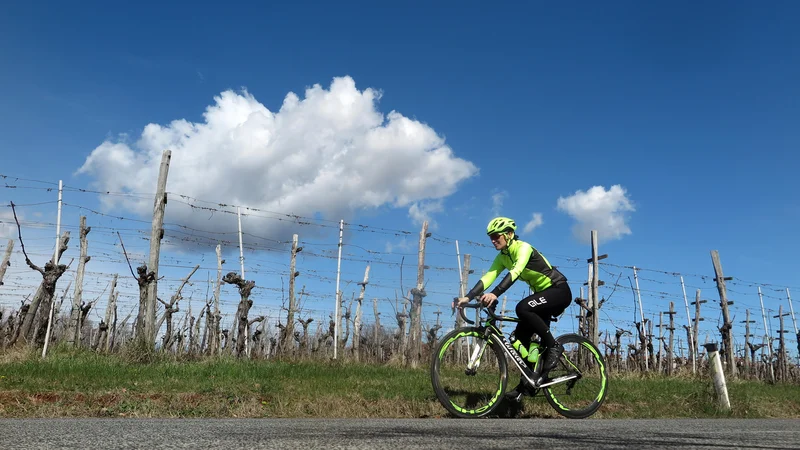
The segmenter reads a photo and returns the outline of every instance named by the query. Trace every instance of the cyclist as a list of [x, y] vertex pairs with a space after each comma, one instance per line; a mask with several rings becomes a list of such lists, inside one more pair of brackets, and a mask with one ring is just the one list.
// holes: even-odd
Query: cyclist
[[[489, 269], [466, 295], [458, 299], [459, 307], [480, 295], [479, 301], [488, 306], [497, 301], [498, 297], [508, 290], [517, 279], [521, 279], [529, 285], [534, 294], [522, 299], [516, 306], [516, 315], [520, 319], [514, 332], [514, 347], [528, 349], [530, 345], [532, 334], [536, 333], [541, 339], [543, 350], [542, 355], [544, 359], [541, 377], [545, 377], [549, 371], [555, 367], [560, 356], [564, 349], [555, 339], [551, 333], [549, 327], [551, 317], [557, 317], [570, 305], [572, 298], [571, 290], [564, 275], [550, 264], [542, 254], [528, 243], [520, 240], [515, 233], [516, 227], [514, 220], [506, 217], [497, 217], [488, 222], [487, 233], [498, 253]], [[507, 396], [518, 401], [524, 393], [528, 393], [524, 376], [519, 383]], [[505, 268], [509, 271], [499, 284], [489, 293], [483, 293], [497, 278]]]

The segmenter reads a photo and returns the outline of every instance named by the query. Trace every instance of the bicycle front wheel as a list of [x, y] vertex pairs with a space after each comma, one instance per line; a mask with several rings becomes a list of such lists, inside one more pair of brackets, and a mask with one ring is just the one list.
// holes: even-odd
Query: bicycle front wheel
[[602, 354], [589, 340], [582, 336], [575, 334], [568, 334], [557, 337], [558, 342], [564, 347], [564, 352], [556, 367], [548, 373], [548, 377], [552, 380], [564, 379], [565, 381], [544, 388], [545, 397], [552, 407], [560, 414], [569, 418], [582, 419], [590, 416], [596, 412], [606, 398], [608, 391], [608, 378], [607, 369]]
[[437, 398], [447, 411], [460, 418], [475, 418], [487, 416], [499, 405], [507, 384], [507, 362], [499, 343], [485, 337], [483, 330], [476, 327], [464, 327], [452, 331], [443, 337], [432, 356], [431, 369], [431, 380]]

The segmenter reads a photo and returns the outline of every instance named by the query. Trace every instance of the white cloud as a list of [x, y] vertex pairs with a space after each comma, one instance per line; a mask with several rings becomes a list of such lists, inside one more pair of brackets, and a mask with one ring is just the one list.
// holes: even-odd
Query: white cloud
[[[170, 149], [172, 153], [166, 191], [210, 201], [303, 216], [319, 216], [330, 219], [348, 218], [361, 210], [381, 207], [408, 208], [410, 216], [416, 219], [442, 210], [435, 202], [454, 193], [460, 183], [479, 172], [474, 164], [456, 156], [432, 127], [392, 111], [385, 116], [376, 108], [381, 92], [372, 89], [358, 90], [350, 76], [333, 79], [328, 90], [318, 85], [306, 89], [303, 100], [290, 91], [277, 112], [272, 112], [247, 92], [226, 91], [215, 97], [215, 103], [206, 108], [204, 122], [194, 123], [181, 119], [162, 125], [152, 123], [145, 126], [139, 140], [131, 144], [124, 136], [118, 141], [107, 140], [91, 152], [77, 173], [93, 176], [97, 187], [105, 191], [128, 192], [154, 192], [163, 150]], [[169, 221], [190, 225], [195, 222], [203, 229], [220, 229], [220, 222], [236, 224], [227, 214], [198, 214], [190, 209], [167, 206]], [[120, 207], [147, 216], [152, 215], [153, 198], [108, 196], [103, 199], [105, 208]], [[271, 220], [271, 230], [282, 225]]]
[[[17, 228], [13, 214], [13, 212], [10, 207], [0, 209], [0, 239], [7, 239], [12, 238], [16, 239], [18, 237]], [[18, 218], [22, 219], [20, 213], [17, 213]]]
[[502, 191], [492, 195], [492, 213], [493, 217], [501, 216], [501, 213], [505, 198], [509, 196], [507, 191]]
[[599, 240], [606, 240], [619, 239], [632, 233], [626, 222], [625, 211], [636, 211], [631, 202], [626, 195], [626, 190], [619, 185], [614, 185], [608, 190], [601, 186], [594, 186], [585, 192], [580, 190], [570, 197], [559, 197], [557, 205], [558, 209], [567, 213], [577, 221], [573, 228], [574, 235], [582, 242], [591, 242], [591, 230], [597, 230]]
[[541, 213], [533, 213], [530, 222], [526, 223], [523, 229], [523, 233], [529, 233], [539, 226], [543, 225], [543, 217]]
[[432, 213], [443, 212], [443, 205], [441, 200], [437, 200], [433, 201], [413, 203], [409, 209], [409, 215], [412, 219], [413, 223], [420, 226], [424, 221], [428, 221], [428, 229], [437, 229], [437, 224], [432, 218]]
[[404, 237], [395, 243], [387, 241], [385, 247], [385, 253], [392, 253], [396, 250], [400, 253], [406, 253], [411, 252], [415, 249], [410, 241]]

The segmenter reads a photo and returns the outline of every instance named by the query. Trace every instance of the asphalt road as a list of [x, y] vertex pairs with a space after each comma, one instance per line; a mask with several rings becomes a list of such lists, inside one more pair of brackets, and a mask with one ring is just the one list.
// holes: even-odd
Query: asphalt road
[[37, 448], [187, 448], [198, 449], [221, 448], [303, 448], [391, 449], [406, 448], [473, 448], [477, 449], [542, 448], [555, 449], [596, 448], [718, 448], [779, 449], [800, 448], [800, 420], [738, 420], [716, 419], [646, 420], [490, 419], [469, 420], [449, 419], [166, 419], [2, 419], [0, 423], [0, 448], [26, 449]]

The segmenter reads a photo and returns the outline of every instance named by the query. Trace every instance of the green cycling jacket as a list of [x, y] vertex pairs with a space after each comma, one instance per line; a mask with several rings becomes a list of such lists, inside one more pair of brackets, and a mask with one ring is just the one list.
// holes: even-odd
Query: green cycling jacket
[[559, 271], [553, 267], [543, 255], [528, 243], [520, 240], [515, 237], [510, 243], [507, 248], [499, 253], [488, 270], [481, 278], [467, 296], [473, 298], [482, 292], [494, 282], [502, 271], [507, 269], [509, 272], [503, 280], [491, 292], [498, 297], [511, 287], [517, 279], [521, 279], [529, 285], [533, 292], [540, 292], [556, 284], [567, 281], [566, 277]]

